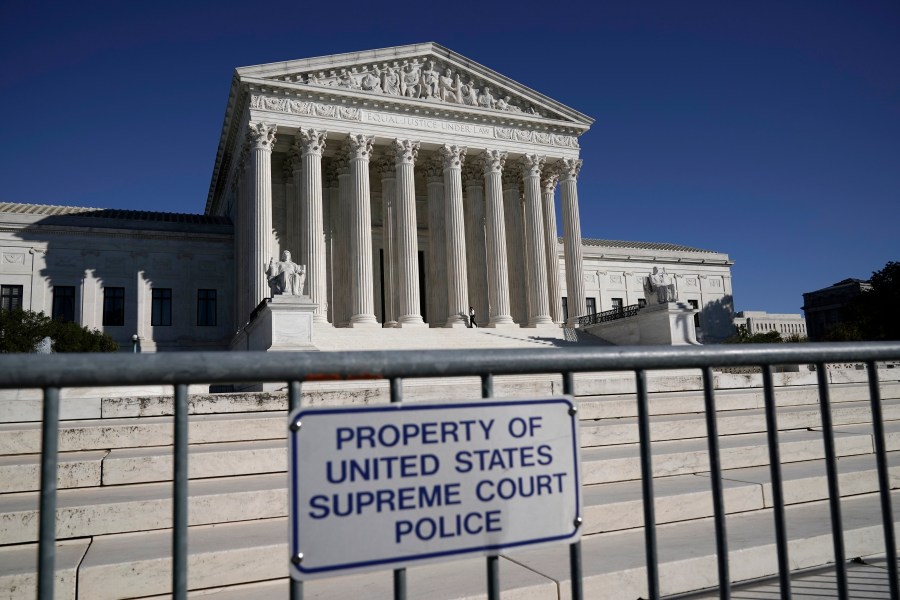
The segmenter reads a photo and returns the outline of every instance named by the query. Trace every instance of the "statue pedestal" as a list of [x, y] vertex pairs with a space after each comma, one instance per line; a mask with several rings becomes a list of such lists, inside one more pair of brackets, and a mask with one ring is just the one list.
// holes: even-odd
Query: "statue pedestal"
[[[241, 331], [234, 337], [229, 350], [268, 352], [317, 351], [312, 342], [313, 318], [317, 305], [307, 296], [275, 295], [272, 299], [267, 301], [257, 309], [255, 318]], [[272, 391], [284, 389], [287, 382], [270, 382], [265, 384], [257, 383], [235, 383], [234, 391]]]
[[647, 305], [641, 309], [636, 316], [587, 326], [585, 330], [593, 335], [617, 345], [698, 345], [693, 317], [696, 310], [684, 303], [678, 302]]

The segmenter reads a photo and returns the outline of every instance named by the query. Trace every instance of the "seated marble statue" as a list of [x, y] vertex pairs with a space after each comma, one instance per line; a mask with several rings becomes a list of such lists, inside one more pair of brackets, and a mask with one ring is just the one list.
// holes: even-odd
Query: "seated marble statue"
[[677, 302], [677, 291], [675, 282], [671, 276], [666, 273], [664, 268], [660, 270], [658, 267], [654, 267], [652, 272], [649, 276], [645, 288], [645, 293], [648, 298], [654, 293], [656, 294], [657, 302], [661, 304], [671, 302]]
[[287, 250], [282, 253], [282, 260], [278, 263], [271, 257], [266, 272], [272, 295], [292, 295], [299, 296], [303, 294], [306, 276], [306, 266], [297, 264], [291, 261], [291, 253]]

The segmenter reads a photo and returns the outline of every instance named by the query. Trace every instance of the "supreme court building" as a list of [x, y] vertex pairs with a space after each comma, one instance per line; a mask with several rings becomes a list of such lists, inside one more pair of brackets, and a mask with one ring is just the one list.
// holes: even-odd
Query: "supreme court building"
[[[699, 323], [709, 339], [726, 337], [731, 326], [731, 261], [726, 254], [670, 244], [583, 239], [579, 221], [579, 138], [590, 128], [593, 119], [434, 43], [430, 43], [238, 68], [233, 77], [204, 216], [0, 203], [0, 274], [4, 307], [18, 305], [106, 330], [123, 344], [137, 333], [145, 350], [226, 349], [270, 295], [265, 266], [287, 249], [295, 262], [306, 266], [306, 292], [314, 304], [313, 327], [318, 332], [334, 328], [383, 328], [465, 327], [472, 306], [481, 326], [493, 328], [547, 328], [576, 325], [578, 316], [643, 301], [643, 280], [654, 266], [664, 267], [678, 280], [682, 300], [700, 308]], [[562, 238], [557, 238], [557, 220], [562, 222]]]

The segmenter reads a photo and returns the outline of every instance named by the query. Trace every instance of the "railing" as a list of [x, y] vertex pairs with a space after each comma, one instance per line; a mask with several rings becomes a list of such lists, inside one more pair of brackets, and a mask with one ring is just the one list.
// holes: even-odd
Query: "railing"
[[636, 316], [642, 307], [639, 303], [609, 310], [598, 313], [591, 314], [578, 317], [579, 325], [582, 327]]
[[[300, 407], [302, 382], [326, 379], [380, 378], [389, 380], [391, 401], [401, 401], [403, 378], [481, 376], [483, 398], [492, 396], [494, 375], [561, 373], [564, 393], [574, 395], [574, 373], [631, 370], [635, 374], [641, 462], [648, 597], [660, 598], [647, 379], [647, 369], [697, 368], [702, 371], [720, 595], [729, 598], [730, 584], [725, 515], [712, 367], [755, 365], [762, 369], [781, 598], [790, 598], [791, 581], [773, 375], [774, 365], [805, 363], [816, 364], [826, 461], [835, 566], [840, 599], [849, 598], [842, 530], [841, 510], [826, 364], [834, 362], [863, 362], [867, 367], [885, 547], [892, 599], [900, 598], [900, 584], [892, 512], [886, 448], [876, 361], [900, 360], [900, 343], [857, 343], [695, 347], [630, 347], [546, 350], [495, 350], [315, 353], [215, 353], [115, 355], [0, 355], [0, 388], [40, 388], [44, 391], [41, 470], [38, 597], [47, 600], [53, 597], [55, 553], [55, 529], [60, 389], [64, 387], [163, 384], [174, 386], [174, 432], [173, 595], [178, 600], [186, 598], [187, 584], [188, 384], [243, 381], [287, 382], [290, 410]], [[580, 541], [570, 546], [572, 598], [583, 598]], [[487, 558], [488, 598], [499, 598], [499, 564], [497, 556]], [[394, 571], [394, 598], [406, 598], [405, 569]], [[302, 598], [302, 583], [291, 582], [291, 598]]]

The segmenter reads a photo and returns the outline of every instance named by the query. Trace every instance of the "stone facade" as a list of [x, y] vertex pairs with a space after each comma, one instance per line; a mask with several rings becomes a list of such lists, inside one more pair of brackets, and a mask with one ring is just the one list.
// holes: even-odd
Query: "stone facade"
[[[230, 93], [204, 216], [150, 216], [138, 212], [63, 208], [43, 218], [27, 205], [9, 205], [4, 215], [2, 283], [23, 281], [25, 307], [53, 312], [49, 289], [63, 279], [76, 287], [79, 323], [111, 330], [121, 343], [137, 332], [145, 349], [229, 347], [270, 294], [265, 271], [270, 260], [289, 250], [295, 262], [307, 267], [306, 292], [315, 308], [312, 326], [321, 332], [333, 327], [464, 327], [471, 305], [481, 326], [541, 328], [575, 324], [579, 315], [638, 302], [643, 296], [642, 282], [654, 266], [665, 267], [682, 285], [684, 302], [696, 301], [704, 334], [710, 339], [725, 337], [731, 325], [731, 263], [727, 255], [679, 246], [581, 239], [578, 179], [582, 167], [577, 138], [589, 129], [593, 119], [438, 45], [430, 43], [236, 69]], [[123, 325], [103, 325], [104, 289], [111, 280], [125, 289]], [[201, 289], [216, 291], [216, 326], [191, 324], [206, 319], [192, 303]], [[557, 221], [561, 221], [563, 237], [557, 239]]]
[[778, 332], [784, 338], [792, 336], [807, 337], [806, 321], [801, 314], [771, 314], [764, 311], [742, 311], [735, 314], [734, 322], [735, 326], [744, 325], [750, 334], [766, 333], [772, 331]]

